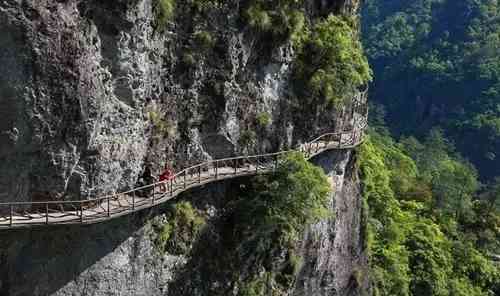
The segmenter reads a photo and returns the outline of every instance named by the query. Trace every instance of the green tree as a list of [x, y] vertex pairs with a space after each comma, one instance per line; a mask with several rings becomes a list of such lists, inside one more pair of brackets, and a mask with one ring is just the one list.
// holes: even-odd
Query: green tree
[[487, 212], [490, 213], [494, 211], [500, 211], [500, 177], [496, 177], [488, 186], [482, 197], [487, 203], [487, 208], [488, 208]]
[[410, 134], [422, 138], [437, 125], [441, 126], [445, 134], [455, 142], [459, 151], [477, 166], [483, 178], [490, 179], [500, 174], [500, 159], [496, 155], [500, 148], [500, 56], [497, 51], [500, 46], [500, 7], [496, 0], [423, 0], [407, 1], [367, 0], [363, 10], [363, 39], [370, 62], [375, 74], [375, 80], [370, 89], [372, 98], [386, 107], [389, 126], [396, 134]]
[[364, 197], [368, 206], [369, 216], [365, 236], [370, 254], [371, 275], [374, 285], [374, 295], [441, 295], [445, 296], [464, 295], [478, 295], [486, 296], [498, 293], [500, 286], [500, 268], [490, 261], [487, 254], [498, 249], [500, 217], [495, 213], [486, 216], [487, 208], [483, 206], [488, 198], [480, 199], [477, 192], [478, 182], [474, 169], [457, 155], [450, 143], [438, 133], [433, 133], [423, 144], [414, 138], [406, 138], [400, 143], [394, 142], [388, 133], [380, 134], [371, 130], [370, 135], [359, 149], [359, 163]]
[[296, 71], [296, 79], [302, 82], [298, 87], [304, 87], [311, 90], [313, 95], [335, 105], [339, 105], [351, 98], [355, 90], [361, 86], [371, 81], [371, 71], [358, 38], [354, 20], [331, 15], [328, 18], [314, 25], [308, 37], [304, 39], [302, 50], [297, 60]]
[[477, 177], [472, 169], [468, 166], [453, 160], [448, 159], [440, 162], [437, 170], [432, 175], [431, 185], [435, 198], [435, 205], [445, 213], [454, 214], [456, 219], [461, 214], [465, 214], [470, 207], [473, 194], [477, 191], [478, 187]]

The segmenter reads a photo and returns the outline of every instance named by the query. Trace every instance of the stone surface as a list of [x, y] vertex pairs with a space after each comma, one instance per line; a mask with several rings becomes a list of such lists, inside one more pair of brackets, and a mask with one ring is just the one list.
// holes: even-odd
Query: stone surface
[[[239, 11], [240, 1], [229, 1], [203, 12], [195, 12], [188, 2], [179, 1], [176, 6], [176, 15], [162, 32], [154, 29], [153, 0], [78, 1], [74, 0], [1, 0], [0, 5], [0, 104], [0, 200], [11, 201], [83, 198], [127, 189], [134, 186], [146, 163], [150, 162], [157, 173], [167, 162], [177, 167], [215, 157], [276, 150], [311, 138], [335, 121], [334, 110], [324, 110], [325, 114], [308, 113], [298, 114], [289, 103], [293, 92], [290, 82], [290, 68], [294, 55], [289, 43], [270, 47], [270, 41], [241, 26]], [[313, 1], [306, 1], [312, 16], [332, 10], [341, 11], [353, 3], [339, 0], [312, 5]], [[213, 47], [207, 49], [196, 42], [196, 32], [207, 32], [214, 40]], [[260, 114], [268, 114], [271, 118], [270, 125], [264, 128], [255, 119]]]
[[[85, 226], [57, 227], [24, 231], [0, 232], [0, 295], [24, 296], [61, 295], [91, 295], [95, 296], [110, 295], [163, 295], [174, 296], [185, 295], [198, 296], [207, 295], [207, 287], [224, 287], [223, 271], [218, 271], [216, 276], [221, 276], [220, 280], [204, 273], [202, 268], [191, 268], [187, 264], [196, 264], [200, 258], [188, 258], [159, 252], [155, 247], [154, 241], [156, 236], [153, 224], [164, 219], [164, 211], [169, 204], [101, 224]], [[363, 295], [359, 292], [368, 289], [368, 277], [364, 278], [362, 286], [358, 286], [353, 279], [354, 271], [366, 274], [366, 260], [360, 229], [361, 213], [361, 200], [357, 178], [353, 169], [354, 157], [350, 151], [326, 152], [313, 161], [324, 168], [332, 183], [331, 212], [336, 218], [324, 220], [310, 227], [301, 244], [301, 248], [305, 262], [297, 278], [295, 288], [287, 295], [308, 295], [312, 296], [335, 295]], [[234, 186], [238, 187], [244, 179], [234, 179], [193, 190], [182, 195], [179, 200], [188, 200], [199, 210], [205, 214], [209, 222], [202, 239], [216, 240], [218, 232], [225, 231], [217, 228], [217, 217], [223, 213], [227, 203], [232, 198]], [[211, 250], [223, 258], [225, 250]], [[212, 245], [201, 241], [203, 247]], [[248, 272], [241, 269], [241, 274]]]
[[[365, 239], [362, 234], [363, 212], [361, 189], [355, 166], [355, 153], [346, 151], [332, 152], [317, 156], [313, 161], [325, 170], [333, 182], [333, 189], [330, 207], [334, 216], [330, 219], [326, 219], [310, 227], [304, 238], [302, 246], [305, 263], [298, 278], [298, 282], [293, 295], [322, 295], [362, 295], [361, 291], [369, 291], [369, 282], [368, 259], [365, 252]], [[360, 276], [359, 281], [355, 278]]]
[[[242, 1], [222, 1], [219, 8], [196, 14], [189, 6], [188, 1], [177, 1], [176, 16], [161, 33], [154, 30], [153, 0], [0, 0], [0, 197], [0, 201], [14, 201], [87, 198], [134, 187], [148, 162], [156, 174], [166, 163], [178, 168], [206, 159], [283, 149], [310, 139], [326, 128], [332, 129], [339, 117], [333, 112], [296, 112], [289, 99], [293, 94], [289, 76], [294, 54], [289, 43], [271, 47], [251, 30], [242, 26], [237, 13]], [[0, 295], [62, 295], [180, 295], [169, 288], [187, 262], [182, 256], [161, 255], [154, 248], [152, 222], [163, 217], [163, 207], [97, 225], [0, 232]], [[360, 234], [361, 198], [351, 152], [334, 152], [316, 160], [331, 175], [335, 190], [330, 207], [336, 218], [311, 226], [301, 247], [306, 262], [292, 295], [357, 295], [358, 287], [352, 282], [353, 272], [366, 266]], [[215, 216], [221, 211], [233, 185], [221, 183], [183, 195], [209, 216]], [[305, 3], [309, 18], [330, 11], [355, 14], [359, 0], [310, 0]], [[193, 36], [200, 31], [208, 31], [215, 41], [213, 48], [201, 48]], [[261, 127], [255, 118], [263, 113], [271, 115], [269, 125]]]

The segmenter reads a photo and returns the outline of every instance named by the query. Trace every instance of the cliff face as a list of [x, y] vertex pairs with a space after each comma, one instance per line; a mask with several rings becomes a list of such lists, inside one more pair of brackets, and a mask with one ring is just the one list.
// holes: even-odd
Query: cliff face
[[[0, 95], [2, 106], [0, 110], [0, 200], [69, 199], [116, 191], [133, 187], [146, 163], [150, 161], [156, 171], [167, 162], [179, 167], [213, 157], [231, 156], [243, 152], [271, 151], [315, 136], [325, 122], [331, 127], [337, 116], [332, 110], [303, 110], [303, 114], [296, 113], [289, 97], [294, 95], [290, 82], [290, 66], [294, 59], [293, 51], [288, 43], [274, 42], [243, 25], [240, 10], [246, 1], [229, 1], [223, 4], [218, 3], [197, 9], [193, 6], [196, 1], [178, 1], [171, 21], [161, 29], [155, 29], [156, 16], [152, 0], [68, 1], [39, 0], [33, 1], [3, 0], [0, 5], [0, 64], [4, 73], [0, 78]], [[354, 10], [358, 1], [307, 1], [305, 6], [310, 18], [331, 11], [348, 13]]]
[[[166, 219], [164, 212], [168, 205], [97, 225], [61, 227], [29, 231], [2, 232], [0, 243], [0, 295], [170, 295], [168, 296], [237, 295], [236, 283], [229, 280], [233, 276], [226, 273], [222, 266], [229, 263], [227, 244], [223, 239], [225, 230], [221, 225], [221, 215], [246, 179], [236, 179], [210, 185], [183, 194], [179, 200], [189, 200], [207, 221], [199, 238], [194, 242], [190, 254], [180, 254], [159, 251], [157, 246], [158, 232], [156, 226]], [[293, 288], [278, 295], [324, 296], [339, 295], [361, 295], [368, 290], [367, 266], [362, 237], [360, 233], [361, 213], [359, 186], [354, 167], [354, 155], [349, 151], [327, 153], [313, 160], [327, 172], [332, 184], [331, 209], [336, 218], [324, 220], [311, 227], [299, 245], [304, 261], [295, 279]], [[282, 258], [278, 255], [274, 260], [277, 264]], [[243, 277], [249, 270], [239, 270]]]
[[[342, 128], [339, 115], [333, 110], [296, 105], [290, 74], [295, 52], [287, 41], [270, 45], [271, 40], [242, 24], [241, 9], [246, 1], [177, 1], [174, 16], [161, 31], [155, 26], [156, 18], [153, 0], [57, 0], [0, 0], [0, 135], [0, 201], [9, 201], [83, 198], [133, 187], [148, 163], [156, 173], [167, 163], [179, 168], [199, 160], [282, 149], [311, 138], [327, 128]], [[221, 274], [206, 280], [192, 268], [196, 258], [159, 252], [155, 246], [157, 239], [157, 224], [165, 219], [164, 206], [100, 225], [50, 228], [0, 233], [0, 295], [209, 295], [224, 295], [225, 278]], [[331, 210], [337, 216], [311, 227], [300, 246], [305, 261], [297, 277], [295, 287], [285, 295], [357, 295], [367, 287], [363, 239], [360, 235], [361, 199], [352, 152], [332, 152], [315, 160], [332, 178]], [[221, 230], [215, 221], [239, 183], [239, 179], [209, 186], [183, 195], [182, 199], [190, 200], [204, 215], [214, 239]], [[330, 12], [352, 14], [357, 11], [359, 1], [341, 0], [305, 1], [306, 17], [312, 20]], [[197, 2], [214, 4], [200, 9], [193, 6]]]

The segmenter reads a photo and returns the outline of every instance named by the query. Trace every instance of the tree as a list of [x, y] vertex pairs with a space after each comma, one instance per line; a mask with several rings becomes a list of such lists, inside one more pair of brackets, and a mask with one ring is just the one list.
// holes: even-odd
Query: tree
[[311, 33], [305, 38], [302, 49], [298, 57], [295, 76], [300, 83], [301, 88], [310, 89], [315, 97], [321, 98], [325, 101], [331, 104], [338, 105], [342, 104], [347, 98], [351, 98], [354, 91], [359, 87], [371, 81], [372, 77], [372, 73], [360, 42], [357, 35], [357, 31], [354, 26], [356, 20], [331, 15], [326, 19], [317, 23], [312, 29]]
[[436, 169], [432, 174], [431, 184], [435, 199], [434, 205], [444, 213], [452, 214], [458, 219], [460, 214], [464, 214], [470, 207], [473, 194], [478, 190], [478, 184], [477, 177], [473, 169], [469, 166], [450, 159], [442, 160], [437, 166]]
[[494, 211], [500, 211], [500, 177], [496, 177], [487, 187], [486, 191], [483, 193], [482, 198], [486, 201], [488, 205], [488, 208], [487, 213], [489, 214]]

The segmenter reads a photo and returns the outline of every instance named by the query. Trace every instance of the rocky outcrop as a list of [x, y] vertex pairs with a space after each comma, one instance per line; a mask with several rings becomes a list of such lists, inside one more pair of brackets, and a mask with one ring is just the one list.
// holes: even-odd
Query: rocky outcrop
[[[327, 127], [331, 130], [339, 118], [333, 109], [299, 111], [289, 79], [295, 53], [288, 42], [272, 44], [242, 23], [239, 9], [246, 1], [211, 1], [218, 4], [197, 10], [192, 7], [192, 1], [177, 1], [175, 16], [163, 29], [155, 27], [154, 0], [0, 0], [0, 158], [0, 201], [12, 201], [85, 198], [133, 187], [148, 163], [156, 173], [167, 163], [177, 168], [206, 159], [283, 149], [312, 138]], [[179, 274], [190, 262], [185, 256], [160, 253], [155, 247], [154, 222], [164, 218], [164, 210], [169, 204], [98, 225], [0, 232], [0, 295], [178, 295]], [[315, 160], [330, 176], [334, 185], [331, 208], [336, 217], [311, 226], [300, 247], [306, 261], [289, 295], [355, 295], [367, 287], [367, 277], [360, 277], [366, 267], [360, 228], [362, 210], [352, 151], [330, 153]], [[190, 200], [211, 221], [217, 218], [238, 183], [236, 179], [183, 194], [182, 199]], [[330, 11], [349, 14], [357, 12], [358, 1], [331, 0], [327, 1], [304, 1], [308, 18], [319, 17]], [[183, 278], [185, 285], [192, 284], [199, 274]], [[221, 283], [209, 281], [207, 285], [216, 287]]]
[[[0, 294], [13, 296], [30, 295], [36, 296], [51, 295], [165, 295], [173, 296], [184, 295], [233, 295], [226, 290], [232, 285], [225, 280], [224, 271], [218, 271], [214, 274], [205, 274], [202, 268], [191, 268], [201, 259], [161, 252], [155, 245], [156, 236], [155, 223], [164, 219], [164, 210], [169, 204], [97, 225], [62, 227], [6, 232], [1, 233], [0, 248]], [[328, 173], [333, 188], [331, 206], [334, 217], [318, 223], [310, 228], [301, 244], [304, 262], [295, 282], [295, 288], [285, 295], [362, 295], [360, 291], [367, 291], [366, 258], [363, 249], [364, 239], [360, 236], [361, 199], [353, 166], [355, 161], [353, 153], [346, 151], [326, 153], [314, 160]], [[210, 185], [183, 194], [179, 200], [188, 200], [205, 215], [208, 222], [204, 233], [193, 248], [203, 248], [194, 254], [218, 254], [214, 260], [224, 261], [226, 251], [217, 242], [225, 230], [217, 227], [219, 218], [244, 179], [235, 179]]]
[[[293, 92], [289, 84], [290, 67], [293, 60], [293, 51], [288, 43], [272, 45], [241, 24], [240, 1], [230, 1], [196, 11], [189, 2], [178, 1], [174, 17], [164, 29], [155, 28], [154, 0], [66, 1], [39, 0], [33, 1], [2, 0], [0, 7], [0, 64], [3, 70], [0, 79], [0, 99], [2, 104], [0, 122], [0, 200], [22, 200], [71, 199], [126, 189], [134, 186], [146, 163], [150, 162], [156, 171], [166, 163], [181, 167], [188, 163], [214, 157], [229, 156], [243, 152], [269, 151], [308, 139], [322, 128], [313, 114], [298, 117], [288, 101]], [[320, 6], [311, 7], [311, 12], [342, 10], [353, 3], [343, 1], [323, 1]], [[257, 122], [258, 115], [271, 117], [269, 122]], [[334, 121], [335, 115], [330, 109], [328, 117]], [[315, 122], [313, 126], [304, 124], [306, 120]]]
[[329, 153], [319, 156], [313, 161], [318, 165], [324, 168], [333, 182], [331, 205], [333, 217], [322, 221], [310, 227], [305, 236], [302, 245], [305, 262], [297, 280], [297, 284], [293, 295], [325, 295], [362, 295], [369, 290], [369, 273], [365, 242], [362, 230], [364, 221], [367, 217], [363, 217], [363, 198], [361, 194], [359, 180], [357, 175], [355, 154], [349, 151], [341, 151], [343, 152]]

